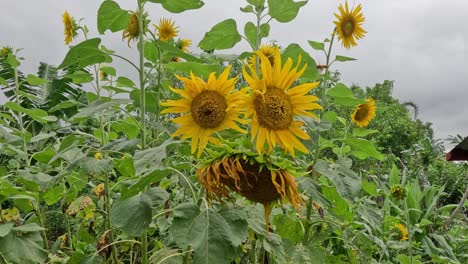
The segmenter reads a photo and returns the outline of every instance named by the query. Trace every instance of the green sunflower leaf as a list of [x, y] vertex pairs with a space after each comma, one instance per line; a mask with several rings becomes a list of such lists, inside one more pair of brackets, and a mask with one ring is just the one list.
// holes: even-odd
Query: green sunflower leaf
[[245, 13], [255, 13], [254, 10], [253, 6], [249, 5], [246, 6], [242, 8], [241, 6], [240, 10]]
[[116, 32], [127, 28], [128, 24], [129, 16], [128, 11], [121, 9], [119, 5], [114, 1], [104, 1], [99, 8], [98, 13], [97, 22], [98, 32], [103, 35], [106, 30], [110, 30], [112, 32]]
[[257, 7], [258, 6], [263, 6], [265, 2], [265, 0], [247, 0], [248, 3], [252, 5]]
[[43, 240], [39, 232], [27, 232], [23, 233], [17, 232], [10, 232], [5, 236], [0, 238], [0, 251], [4, 260], [8, 263], [22, 263], [26, 264], [39, 263], [44, 263], [48, 255], [47, 250], [43, 249]]
[[14, 102], [8, 102], [4, 104], [5, 107], [17, 112], [24, 113], [33, 119], [41, 123], [45, 124], [48, 122], [53, 122], [57, 120], [58, 119], [54, 116], [48, 116], [47, 112], [41, 109], [27, 109]]
[[350, 146], [353, 151], [353, 155], [360, 159], [373, 158], [377, 159], [378, 160], [382, 160], [386, 157], [378, 151], [375, 147], [373, 143], [365, 139], [357, 138], [351, 135], [349, 135], [342, 141], [346, 144]]
[[324, 43], [320, 42], [313, 41], [309, 40], [308, 42], [311, 47], [316, 50], [324, 50]]
[[112, 58], [101, 50], [99, 49], [99, 45], [102, 39], [98, 38], [93, 38], [82, 42], [77, 45], [70, 48], [59, 68], [63, 68], [68, 67], [74, 65], [78, 68], [83, 68], [89, 65], [106, 62], [107, 63], [112, 62]]
[[163, 8], [170, 12], [175, 13], [180, 13], [189, 10], [197, 9], [201, 8], [204, 4], [204, 2], [199, 0], [176, 0], [178, 1], [170, 0], [148, 0], [149, 2], [158, 3], [162, 4]]
[[298, 62], [299, 54], [301, 57], [301, 65], [298, 67], [301, 68], [306, 62], [307, 67], [304, 73], [300, 78], [301, 83], [317, 80], [321, 77], [320, 76], [316, 67], [316, 63], [314, 59], [305, 51], [297, 44], [293, 43], [288, 46], [284, 51], [282, 55], [282, 62], [286, 62], [287, 58], [291, 58], [295, 64]]
[[269, 15], [273, 18], [277, 20], [278, 22], [285, 23], [291, 21], [296, 17], [298, 13], [300, 8], [305, 5], [309, 1], [303, 1], [295, 2], [292, 0], [268, 0], [269, 11]]
[[357, 59], [349, 57], [337, 55], [335, 59], [337, 61], [344, 62], [348, 61], [352, 61], [357, 60]]
[[129, 198], [116, 201], [112, 206], [110, 212], [110, 222], [115, 228], [119, 229], [128, 235], [133, 236], [141, 236], [145, 230], [151, 222], [152, 218], [152, 201], [150, 197], [144, 194], [140, 194]]
[[37, 76], [32, 74], [28, 74], [27, 77], [26, 81], [31, 85], [42, 85], [48, 82], [45, 80]]
[[246, 38], [250, 43], [251, 45], [255, 46], [256, 44], [256, 27], [253, 22], [247, 22], [244, 27], [244, 34]]
[[207, 51], [227, 49], [234, 47], [241, 39], [241, 37], [237, 29], [237, 22], [233, 19], [227, 19], [217, 24], [208, 32], [205, 35], [198, 45], [202, 50]]
[[169, 60], [175, 57], [183, 58], [188, 61], [203, 62], [199, 58], [184, 52], [178, 48], [164, 41], [158, 40], [145, 42], [144, 51], [144, 57], [150, 61], [157, 64], [160, 60], [165, 59]]

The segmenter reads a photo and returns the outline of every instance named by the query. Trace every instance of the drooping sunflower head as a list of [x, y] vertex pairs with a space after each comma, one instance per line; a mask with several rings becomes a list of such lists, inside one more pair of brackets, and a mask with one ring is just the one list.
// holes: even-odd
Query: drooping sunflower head
[[399, 224], [395, 224], [395, 228], [398, 230], [399, 234], [399, 240], [402, 241], [408, 240], [408, 230], [404, 224], [398, 223]]
[[101, 69], [105, 66], [102, 64], [100, 64], [100, 68], [101, 68], [99, 72], [99, 76], [101, 80], [107, 80], [108, 74]]
[[184, 85], [184, 89], [177, 89], [170, 87], [172, 91], [182, 96], [180, 100], [168, 100], [160, 105], [169, 107], [160, 113], [173, 113], [181, 115], [172, 121], [180, 126], [172, 136], [181, 136], [182, 139], [192, 138], [191, 147], [191, 152], [194, 153], [198, 149], [197, 156], [199, 157], [206, 146], [208, 142], [214, 143], [218, 143], [218, 139], [212, 136], [215, 133], [229, 128], [244, 133], [246, 132], [239, 127], [237, 123], [247, 123], [244, 119], [240, 118], [245, 102], [245, 90], [233, 91], [237, 78], [229, 78], [229, 73], [232, 66], [228, 66], [217, 78], [214, 72], [210, 74], [209, 78], [206, 82], [192, 73], [189, 78], [175, 75], [177, 78], [182, 81]]
[[68, 11], [65, 11], [62, 16], [62, 20], [64, 27], [64, 32], [65, 38], [64, 40], [66, 45], [68, 45], [73, 39], [77, 34], [78, 25], [76, 23], [75, 19], [69, 15]]
[[356, 40], [363, 38], [366, 32], [362, 27], [362, 25], [365, 19], [362, 13], [362, 8], [360, 3], [357, 7], [350, 10], [346, 0], [344, 8], [340, 3], [339, 9], [340, 13], [334, 16], [338, 19], [334, 23], [336, 27], [336, 31], [338, 35], [338, 39], [342, 41], [343, 46], [348, 49], [353, 46], [357, 46]]
[[[279, 51], [279, 47], [274, 45], [268, 44], [264, 44], [262, 45], [261, 45], [258, 51], [260, 52], [267, 57], [270, 62], [273, 68], [275, 62], [274, 59], [274, 55], [277, 50]], [[249, 64], [251, 64], [253, 68], [255, 68], [256, 62], [256, 55], [252, 55], [249, 59]]]
[[157, 32], [159, 39], [163, 41], [167, 41], [177, 36], [178, 34], [178, 27], [175, 26], [175, 22], [170, 19], [165, 18], [161, 18], [163, 19], [160, 19], [159, 25], [154, 25], [155, 28]]
[[140, 17], [138, 11], [134, 11], [136, 12], [130, 12], [129, 14], [129, 18], [127, 27], [123, 32], [122, 40], [123, 39], [128, 39], [128, 45], [130, 48], [130, 42], [138, 38], [140, 32], [139, 25], [139, 21]]
[[232, 153], [213, 160], [203, 167], [198, 170], [197, 177], [200, 184], [206, 189], [206, 193], [208, 200], [215, 199], [223, 203], [223, 198], [231, 198], [230, 191], [233, 191], [253, 202], [261, 203], [265, 209], [265, 219], [268, 232], [269, 224], [269, 219], [272, 202], [279, 201], [283, 204], [288, 200], [300, 214], [300, 206], [302, 202], [297, 190], [297, 185], [294, 176], [287, 170], [266, 161], [266, 159], [259, 159], [258, 156], [250, 156], [246, 153], [239, 154]]
[[367, 103], [363, 104], [359, 104], [354, 110], [351, 117], [352, 118], [352, 122], [356, 124], [360, 127], [365, 127], [369, 125], [369, 124], [375, 116], [376, 110], [375, 101], [371, 98], [367, 98]]
[[186, 53], [190, 51], [187, 49], [191, 46], [192, 42], [192, 40], [188, 39], [183, 39], [181, 40], [180, 41], [180, 46], [179, 48]]
[[260, 75], [256, 73], [256, 69], [250, 64], [243, 68], [243, 75], [246, 80], [251, 91], [250, 99], [247, 102], [247, 116], [253, 115], [251, 130], [252, 139], [256, 139], [256, 148], [259, 153], [269, 153], [278, 145], [285, 151], [295, 155], [295, 150], [299, 150], [300, 152], [307, 153], [307, 149], [299, 139], [307, 140], [311, 138], [303, 129], [304, 122], [295, 120], [295, 117], [306, 116], [318, 118], [315, 114], [309, 111], [323, 108], [317, 103], [318, 98], [308, 93], [319, 84], [318, 82], [310, 83], [305, 83], [291, 88], [294, 82], [303, 74], [306, 69], [306, 65], [299, 69], [301, 58], [299, 57], [297, 65], [293, 67], [293, 62], [291, 58], [287, 59], [286, 63], [282, 66], [281, 55], [279, 49], [275, 49], [273, 53], [273, 63], [271, 63], [269, 58], [259, 51], [254, 53], [260, 58]]

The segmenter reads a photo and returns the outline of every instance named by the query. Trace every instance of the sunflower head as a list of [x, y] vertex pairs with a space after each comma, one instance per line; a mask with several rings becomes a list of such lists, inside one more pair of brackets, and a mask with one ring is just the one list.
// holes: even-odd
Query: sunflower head
[[[108, 74], [101, 69], [99, 72], [99, 76], [101, 80], [107, 80]], [[100, 68], [102, 68], [105, 66], [102, 64], [101, 63]], [[96, 154], [98, 154], [97, 152]]]
[[140, 32], [139, 27], [139, 21], [140, 17], [138, 11], [134, 11], [136, 12], [130, 12], [129, 14], [129, 18], [127, 27], [123, 32], [122, 40], [123, 39], [128, 39], [128, 46], [131, 46], [129, 45], [131, 41], [138, 38]]
[[172, 136], [181, 136], [182, 139], [192, 138], [191, 151], [194, 154], [198, 147], [198, 158], [206, 146], [208, 142], [217, 144], [219, 140], [211, 135], [229, 128], [245, 133], [245, 131], [239, 127], [237, 123], [247, 123], [239, 117], [243, 110], [243, 106], [245, 102], [245, 90], [233, 92], [237, 78], [228, 78], [231, 67], [229, 65], [217, 78], [214, 72], [210, 74], [209, 79], [205, 81], [191, 73], [190, 78], [179, 76], [175, 76], [184, 83], [184, 89], [177, 89], [170, 87], [172, 91], [182, 96], [180, 100], [169, 100], [160, 104], [169, 107], [160, 113], [168, 113], [181, 114], [172, 121], [180, 126]]
[[[279, 50], [279, 47], [274, 45], [268, 44], [269, 45], [265, 44], [261, 45], [258, 51], [268, 58], [269, 61], [273, 68], [275, 62], [274, 59], [274, 55], [276, 50], [280, 51]], [[257, 56], [253, 55], [249, 58], [249, 64], [251, 64], [255, 69], [256, 61], [256, 57]]]
[[105, 193], [105, 187], [104, 183], [101, 183], [97, 185], [93, 188], [93, 193], [99, 198], [103, 196]]
[[252, 139], [256, 139], [256, 146], [258, 153], [269, 153], [278, 145], [285, 151], [295, 155], [295, 149], [307, 154], [308, 150], [298, 138], [305, 140], [310, 139], [309, 135], [304, 131], [303, 127], [304, 123], [295, 119], [295, 117], [306, 116], [318, 118], [315, 114], [309, 111], [323, 108], [317, 103], [318, 97], [309, 94], [310, 91], [318, 85], [318, 82], [310, 83], [306, 83], [293, 87], [291, 87], [296, 80], [306, 71], [307, 64], [300, 68], [299, 67], [301, 59], [300, 56], [296, 66], [293, 66], [293, 62], [291, 58], [287, 59], [286, 63], [282, 66], [281, 55], [279, 49], [275, 49], [273, 53], [273, 63], [271, 63], [269, 58], [259, 51], [254, 52], [260, 58], [260, 71], [261, 75], [258, 75], [253, 65], [249, 64], [243, 67], [243, 75], [246, 80], [251, 91], [251, 96], [247, 103], [247, 116], [253, 115], [251, 130]]
[[360, 127], [362, 128], [368, 126], [369, 124], [375, 116], [376, 109], [375, 102], [372, 98], [367, 98], [367, 103], [363, 104], [359, 104], [354, 110], [351, 117], [352, 118], [352, 122], [356, 124]]
[[406, 226], [404, 224], [398, 223], [399, 224], [395, 224], [395, 228], [398, 230], [399, 234], [399, 240], [402, 241], [408, 240], [408, 230]]
[[296, 209], [300, 214], [300, 204], [303, 202], [298, 193], [295, 179], [289, 171], [274, 164], [268, 162], [264, 159], [260, 159], [254, 155], [251, 156], [247, 153], [231, 153], [211, 161], [206, 165], [198, 170], [197, 178], [201, 185], [206, 189], [206, 193], [208, 200], [215, 199], [223, 203], [223, 198], [231, 198], [230, 190], [235, 192], [254, 202], [261, 203], [265, 209], [265, 219], [267, 227], [267, 232], [269, 229], [269, 219], [272, 203], [279, 200], [283, 204], [288, 200]]
[[1, 48], [0, 51], [0, 57], [7, 57], [9, 53], [12, 53], [13, 51], [13, 49], [12, 48], [8, 46], [5, 46]]
[[175, 22], [170, 19], [165, 18], [161, 18], [159, 24], [154, 26], [157, 32], [157, 34], [160, 40], [165, 41], [172, 39], [177, 36], [178, 32], [178, 27], [175, 26]]
[[189, 51], [188, 49], [191, 45], [192, 43], [192, 40], [188, 39], [181, 39], [180, 41], [179, 39], [179, 43], [178, 47], [183, 51], [186, 53], [190, 52]]
[[406, 190], [400, 185], [395, 185], [397, 186], [393, 186], [390, 191], [391, 196], [398, 200], [401, 200], [405, 198], [406, 196]]
[[62, 15], [62, 20], [64, 27], [64, 32], [65, 38], [64, 40], [66, 45], [68, 45], [73, 39], [77, 34], [78, 25], [73, 17], [71, 17], [67, 10]]
[[350, 10], [346, 0], [344, 8], [340, 3], [339, 10], [339, 14], [334, 13], [338, 21], [334, 21], [336, 28], [336, 32], [338, 35], [338, 39], [342, 41], [343, 46], [348, 49], [353, 46], [357, 46], [356, 40], [363, 38], [366, 32], [362, 27], [362, 23], [366, 20], [365, 19], [362, 13], [362, 8], [360, 3], [357, 7]]

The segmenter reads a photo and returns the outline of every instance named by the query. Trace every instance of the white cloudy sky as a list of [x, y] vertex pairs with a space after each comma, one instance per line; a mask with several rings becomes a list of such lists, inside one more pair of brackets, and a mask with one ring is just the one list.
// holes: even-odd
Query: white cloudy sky
[[[466, 23], [468, 12], [468, 0], [356, 0], [349, 3], [362, 3], [366, 22], [364, 27], [368, 32], [367, 36], [359, 42], [359, 46], [348, 51], [338, 46], [333, 53], [359, 58], [356, 62], [333, 65], [341, 71], [345, 83], [365, 86], [388, 80], [395, 80], [394, 95], [402, 101], [414, 101], [419, 107], [421, 120], [431, 122], [438, 138], [444, 138], [449, 135], [460, 134], [468, 137], [468, 27]], [[2, 0], [2, 14], [0, 18], [0, 46], [9, 45], [24, 49], [20, 54], [26, 58], [22, 70], [28, 73], [35, 73], [38, 63], [42, 61], [58, 65], [66, 54], [68, 47], [64, 45], [61, 15], [67, 9], [75, 18], [84, 18], [83, 23], [89, 27], [92, 35], [97, 36], [96, 23], [97, 10], [102, 1], [94, 0], [18, 0], [12, 1]], [[343, 0], [310, 0], [292, 23], [283, 24], [273, 21], [269, 40], [277, 40], [282, 47], [292, 43], [297, 43], [310, 51], [317, 63], [325, 63], [323, 55], [310, 49], [307, 44], [307, 40], [323, 40], [333, 29], [334, 12]], [[252, 16], [240, 12], [238, 7], [245, 6], [246, 0], [205, 0], [205, 5], [202, 9], [178, 14], [170, 14], [155, 4], [148, 3], [150, 18], [156, 22], [162, 17], [172, 17], [180, 28], [180, 37], [192, 39], [196, 45], [210, 28], [217, 23], [227, 18], [236, 18], [241, 33], [246, 21], [253, 20]], [[130, 49], [121, 40], [121, 33], [103, 37], [103, 45], [136, 59], [135, 51]], [[136, 9], [136, 1], [117, 0], [122, 8], [129, 9]], [[225, 53], [238, 53], [249, 48], [244, 41]], [[119, 72], [124, 74], [131, 69], [120, 63], [116, 63]]]

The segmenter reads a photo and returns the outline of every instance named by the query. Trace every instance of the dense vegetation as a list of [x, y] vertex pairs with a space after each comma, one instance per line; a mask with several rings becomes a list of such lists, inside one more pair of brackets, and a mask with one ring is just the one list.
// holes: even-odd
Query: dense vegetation
[[[105, 0], [98, 11], [98, 34], [121, 33], [125, 39], [122, 44], [139, 50], [139, 60], [134, 62], [101, 45], [101, 38], [91, 38], [87, 28], [66, 12], [63, 16], [66, 45], [73, 43], [60, 66], [41, 63], [36, 74], [21, 72], [21, 52], [9, 46], [0, 50], [0, 89], [8, 99], [0, 108], [0, 263], [403, 263], [468, 263], [467, 202], [461, 203], [468, 181], [467, 163], [446, 162], [441, 141], [434, 138], [431, 124], [418, 120], [418, 107], [412, 102], [400, 102], [392, 96], [393, 83], [388, 81], [369, 87], [348, 86], [340, 82], [338, 63], [353, 63], [353, 58], [332, 54], [333, 44], [352, 48], [365, 33], [360, 5], [349, 9], [347, 4], [341, 5], [330, 37], [320, 41], [309, 41], [310, 47], [265, 45], [270, 31], [269, 20], [285, 23], [294, 19], [306, 3], [289, 0], [250, 0], [241, 11], [252, 15], [254, 22], [246, 23], [242, 37], [233, 18], [214, 25], [198, 45], [204, 52], [200, 56], [188, 53], [189, 40], [177, 39], [177, 29], [171, 20], [164, 19], [153, 29], [150, 25], [151, 15], [145, 12], [145, 5], [157, 4], [174, 13], [203, 7], [201, 0], [139, 0], [137, 11], [122, 10], [116, 1]], [[139, 79], [131, 81], [111, 65], [114, 59], [123, 59], [136, 70]], [[238, 56], [223, 56], [216, 51], [233, 47], [243, 38], [253, 49]], [[310, 48], [323, 52], [327, 63], [319, 66], [309, 54]]]

